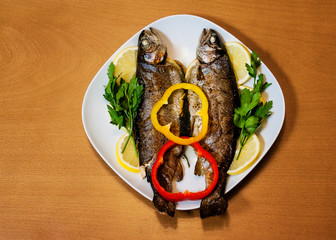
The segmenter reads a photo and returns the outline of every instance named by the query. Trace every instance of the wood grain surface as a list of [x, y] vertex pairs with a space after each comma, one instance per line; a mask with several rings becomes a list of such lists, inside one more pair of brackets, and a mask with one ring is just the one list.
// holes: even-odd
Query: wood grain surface
[[[336, 239], [336, 204], [335, 169], [336, 103], [335, 73], [336, 5], [335, 1], [284, 0], [280, 1], [194, 1], [190, 0], [124, 1], [107, 0], [79, 1], [1, 0], [0, 5], [0, 228], [0, 239], [306, 239]], [[283, 128], [276, 142], [261, 162], [246, 179], [228, 194], [230, 207], [225, 215], [201, 220], [198, 211], [177, 211], [175, 218], [159, 215], [151, 203], [133, 190], [110, 169], [92, 147], [84, 131], [81, 118], [81, 106], [86, 89], [98, 70], [115, 51], [135, 33], [148, 24], [162, 17], [181, 13], [197, 15], [211, 20], [231, 33], [252, 49], [256, 50], [262, 60], [275, 75], [284, 93], [286, 105], [286, 116]]]

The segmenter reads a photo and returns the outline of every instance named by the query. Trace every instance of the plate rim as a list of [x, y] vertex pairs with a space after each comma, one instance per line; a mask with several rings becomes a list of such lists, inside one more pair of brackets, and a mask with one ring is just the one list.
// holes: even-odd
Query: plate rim
[[[114, 167], [105, 157], [101, 150], [96, 146], [95, 141], [91, 135], [88, 129], [85, 114], [88, 99], [88, 95], [90, 91], [93, 86], [96, 79], [101, 73], [104, 69], [106, 64], [112, 62], [115, 56], [136, 36], [144, 29], [156, 24], [172, 19], [179, 18], [192, 18], [207, 22], [211, 25], [213, 25], [222, 30], [242, 43], [250, 52], [251, 50], [235, 36], [228, 31], [217, 24], [205, 18], [199, 16], [188, 14], [176, 14], [163, 17], [152, 22], [147, 25], [134, 34], [115, 51], [104, 63], [97, 72], [90, 82], [86, 90], [83, 98], [82, 105], [81, 114], [83, 127], [86, 134], [92, 146], [108, 166], [125, 182], [137, 192], [152, 202], [152, 199], [147, 195], [143, 193], [140, 189], [135, 186]], [[262, 151], [255, 163], [248, 169], [239, 175], [240, 176], [240, 180], [233, 184], [230, 188], [226, 187], [225, 194], [226, 194], [236, 187], [240, 183], [244, 180], [247, 175], [256, 167], [268, 152], [271, 148], [277, 139], [283, 127], [285, 116], [286, 109], [285, 108], [285, 99], [280, 84], [264, 62], [262, 60], [262, 67], [266, 69], [277, 84], [280, 91], [281, 100], [281, 104], [279, 104], [283, 109], [282, 113], [278, 118], [281, 123], [277, 130], [277, 131], [268, 147], [267, 151]], [[200, 207], [188, 208], [181, 208], [177, 207], [176, 210], [190, 210], [197, 209]]]

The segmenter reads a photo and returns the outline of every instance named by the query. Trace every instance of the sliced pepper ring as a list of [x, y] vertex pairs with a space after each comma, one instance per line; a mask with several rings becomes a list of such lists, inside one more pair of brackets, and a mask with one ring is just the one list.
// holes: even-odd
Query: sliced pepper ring
[[[151, 120], [153, 125], [155, 129], [163, 134], [170, 140], [178, 144], [183, 145], [189, 145], [193, 143], [198, 142], [206, 135], [208, 127], [208, 103], [207, 98], [201, 89], [197, 86], [192, 84], [186, 83], [180, 83], [174, 85], [167, 89], [160, 100], [156, 103], [152, 109], [151, 114]], [[198, 95], [201, 100], [202, 106], [200, 110], [195, 114], [201, 117], [202, 121], [202, 127], [200, 132], [197, 136], [188, 138], [184, 138], [174, 135], [170, 130], [170, 124], [163, 126], [158, 122], [157, 114], [163, 105], [168, 104], [168, 100], [170, 96], [174, 91], [179, 89], [186, 89], [194, 91]]]
[[[163, 157], [166, 151], [178, 144], [172, 141], [169, 141], [163, 145], [158, 154], [157, 159], [154, 163], [151, 171], [152, 181], [154, 186], [160, 195], [167, 200], [172, 202], [176, 202], [186, 200], [197, 200], [202, 199], [211, 193], [218, 181], [219, 176], [217, 162], [210, 153], [203, 149], [199, 143], [194, 143], [190, 145], [196, 150], [198, 156], [206, 159], [210, 164], [212, 168], [213, 172], [213, 178], [211, 183], [205, 190], [197, 192], [189, 192], [187, 189], [184, 193], [180, 192], [174, 193], [166, 191], [160, 184], [157, 178], [157, 174], [158, 168], [162, 165], [164, 161]], [[182, 137], [186, 139], [188, 137]]]

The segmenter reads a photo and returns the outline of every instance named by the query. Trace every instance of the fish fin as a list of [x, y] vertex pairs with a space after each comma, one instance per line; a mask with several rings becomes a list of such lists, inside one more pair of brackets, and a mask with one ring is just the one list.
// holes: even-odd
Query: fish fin
[[181, 161], [179, 161], [178, 160], [176, 169], [175, 174], [175, 178], [177, 182], [181, 181], [183, 178], [183, 167]]
[[202, 162], [201, 158], [198, 157], [195, 165], [194, 171], [194, 175], [200, 176], [204, 175], [204, 171]]
[[[195, 165], [194, 174], [198, 176], [201, 176], [205, 175], [206, 177], [206, 181], [207, 185], [210, 184], [212, 180], [212, 170], [210, 165], [208, 161], [204, 158], [200, 157], [200, 158], [198, 157]], [[210, 180], [210, 183], [209, 182]]]
[[180, 73], [184, 78], [186, 71], [186, 67], [178, 60], [174, 59], [175, 62], [179, 68]]
[[204, 81], [204, 75], [199, 65], [196, 70], [196, 73], [198, 81]]

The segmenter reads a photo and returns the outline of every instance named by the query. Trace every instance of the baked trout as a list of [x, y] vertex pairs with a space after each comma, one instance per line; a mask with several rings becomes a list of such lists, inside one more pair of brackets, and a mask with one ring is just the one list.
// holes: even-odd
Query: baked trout
[[[189, 76], [187, 81], [200, 87], [207, 97], [209, 104], [209, 108], [208, 112], [209, 116], [208, 131], [206, 135], [200, 142], [201, 146], [211, 154], [216, 160], [218, 165], [219, 175], [218, 183], [212, 193], [201, 201], [200, 210], [200, 217], [204, 218], [221, 214], [225, 212], [227, 208], [227, 201], [225, 197], [226, 175], [234, 156], [238, 134], [233, 121], [234, 115], [234, 108], [240, 105], [240, 101], [235, 76], [227, 51], [222, 41], [216, 32], [211, 29], [203, 29], [196, 52], [197, 59], [196, 64]], [[195, 114], [200, 108], [201, 103], [196, 94], [189, 90], [188, 96], [192, 135], [195, 136], [199, 133], [202, 123], [200, 119]], [[206, 183], [207, 187], [211, 183], [212, 179], [212, 170], [206, 159], [198, 158], [195, 168], [195, 175], [205, 175]]]
[[[159, 35], [154, 29], [150, 28], [149, 30], [143, 30], [139, 36], [138, 45], [137, 68], [136, 74], [139, 82], [144, 88], [144, 92], [135, 123], [135, 136], [139, 152], [139, 157], [141, 172], [147, 177], [147, 181], [150, 182], [154, 193], [153, 203], [159, 212], [166, 213], [170, 216], [174, 216], [176, 204], [168, 201], [159, 195], [152, 183], [151, 176], [151, 169], [161, 147], [168, 141], [166, 137], [155, 129], [151, 121], [151, 111], [155, 103], [160, 100], [167, 89], [174, 84], [181, 83], [184, 79], [184, 75], [181, 67], [174, 61], [167, 59], [167, 49]], [[183, 170], [180, 158], [183, 150], [181, 146], [176, 146], [166, 153], [164, 157], [164, 162], [158, 170], [158, 181], [166, 190], [171, 192], [174, 179], [178, 181], [182, 180], [183, 176]], [[182, 122], [181, 109], [183, 109], [181, 100], [184, 95], [184, 89], [174, 91], [168, 100], [168, 104], [163, 106], [158, 113], [158, 119], [161, 125], [165, 125], [171, 123], [171, 132], [176, 135], [180, 136]]]

